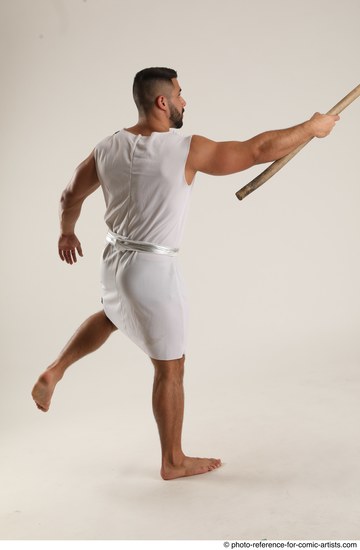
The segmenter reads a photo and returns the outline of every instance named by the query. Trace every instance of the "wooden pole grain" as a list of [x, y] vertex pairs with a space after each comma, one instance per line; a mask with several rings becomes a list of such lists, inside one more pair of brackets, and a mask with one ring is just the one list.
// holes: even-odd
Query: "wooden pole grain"
[[[311, 138], [299, 146], [293, 151], [287, 155], [279, 159], [274, 162], [260, 174], [246, 185], [236, 192], [237, 199], [241, 200], [266, 182], [284, 166], [304, 147], [314, 138]], [[339, 114], [357, 98], [360, 96], [360, 84], [359, 84], [330, 110], [325, 114], [335, 115]]]

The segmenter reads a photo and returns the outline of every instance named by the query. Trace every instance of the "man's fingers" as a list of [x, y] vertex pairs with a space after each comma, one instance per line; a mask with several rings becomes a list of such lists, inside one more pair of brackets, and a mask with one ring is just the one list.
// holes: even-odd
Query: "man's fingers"
[[65, 251], [64, 253], [65, 259], [68, 264], [71, 264], [72, 263], [69, 251]]
[[73, 263], [72, 252], [71, 250], [67, 252], [68, 256], [68, 262], [71, 266]]
[[59, 255], [62, 260], [71, 265], [73, 262], [73, 260], [71, 254], [71, 250], [59, 250]]
[[61, 260], [71, 265], [77, 262], [77, 252], [81, 257], [83, 254], [80, 242], [76, 238], [75, 242], [70, 243], [62, 242], [60, 241], [64, 239], [59, 239], [58, 252]]

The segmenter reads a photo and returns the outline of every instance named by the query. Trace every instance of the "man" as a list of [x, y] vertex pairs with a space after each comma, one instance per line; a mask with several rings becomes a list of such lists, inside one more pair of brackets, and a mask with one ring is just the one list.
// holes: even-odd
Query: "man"
[[339, 117], [316, 113], [310, 120], [288, 129], [265, 132], [245, 141], [215, 142], [199, 135], [183, 136], [173, 130], [182, 128], [185, 103], [175, 70], [164, 68], [148, 68], [136, 74], [132, 91], [140, 116], [135, 126], [120, 131], [100, 142], [88, 157], [77, 168], [71, 181], [62, 194], [60, 212], [61, 233], [58, 246], [60, 258], [71, 265], [77, 261], [77, 255], [83, 256], [81, 245], [74, 231], [85, 198], [101, 186], [104, 194], [106, 206], [105, 218], [109, 231], [103, 257], [101, 278], [103, 310], [93, 315], [82, 324], [56, 360], [39, 378], [33, 389], [32, 396], [40, 410], [47, 411], [56, 385], [70, 365], [102, 345], [118, 327], [148, 354], [154, 366], [153, 411], [158, 426], [162, 452], [161, 477], [166, 480], [208, 472], [221, 466], [221, 459], [188, 457], [182, 452], [181, 439], [184, 408], [183, 380], [187, 329], [187, 301], [176, 256], [181, 238], [189, 199], [197, 171], [213, 175], [226, 175], [242, 171], [256, 164], [270, 162], [282, 157], [312, 137], [323, 137], [329, 134]]

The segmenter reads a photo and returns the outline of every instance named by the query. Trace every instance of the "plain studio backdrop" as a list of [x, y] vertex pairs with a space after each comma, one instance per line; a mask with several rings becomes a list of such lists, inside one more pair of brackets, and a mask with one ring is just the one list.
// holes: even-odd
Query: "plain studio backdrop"
[[272, 0], [126, 1], [117, 0], [1, 0], [1, 108], [2, 367], [1, 372], [0, 539], [351, 539], [360, 537], [359, 472], [360, 309], [359, 212], [359, 147], [360, 99], [345, 110], [333, 133], [324, 140], [316, 139], [275, 177], [240, 203], [234, 193], [263, 170], [265, 164], [225, 178], [197, 174], [180, 259], [190, 299], [190, 333], [185, 368], [184, 451], [193, 456], [221, 456], [225, 466], [209, 474], [168, 482], [160, 480], [160, 445], [151, 406], [153, 367], [148, 357], [118, 330], [102, 349], [72, 367], [58, 387], [49, 414], [38, 412], [29, 394], [35, 381], [86, 316], [100, 309], [99, 261], [105, 240], [104, 203], [100, 189], [86, 201], [76, 230], [85, 254], [73, 267], [61, 262], [57, 254], [59, 197], [76, 167], [102, 138], [138, 121], [131, 91], [134, 73], [150, 65], [175, 67], [186, 102], [182, 134], [201, 134], [218, 141], [247, 139], [262, 131], [292, 126], [309, 118], [316, 111], [325, 112], [359, 83], [360, 3], [356, 0]]

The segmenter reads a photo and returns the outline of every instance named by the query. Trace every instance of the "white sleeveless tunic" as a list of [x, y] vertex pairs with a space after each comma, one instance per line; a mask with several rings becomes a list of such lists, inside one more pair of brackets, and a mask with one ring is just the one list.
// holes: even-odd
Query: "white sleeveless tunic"
[[[136, 241], [144, 241], [171, 248], [180, 248], [193, 182], [190, 186], [185, 179], [185, 166], [192, 136], [183, 136], [172, 130], [165, 132], [154, 132], [149, 136], [135, 135], [123, 129], [101, 141], [94, 149], [97, 172], [103, 191], [106, 205], [105, 220], [111, 232]], [[180, 269], [178, 257], [137, 250], [123, 250], [115, 244], [108, 243], [103, 251], [101, 271], [102, 300], [105, 313], [110, 320], [148, 355], [154, 359], [167, 360], [179, 358], [186, 353], [188, 321], [188, 308], [185, 284]]]

